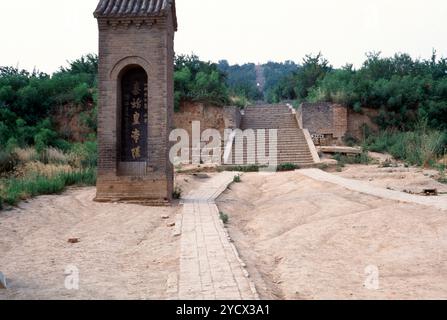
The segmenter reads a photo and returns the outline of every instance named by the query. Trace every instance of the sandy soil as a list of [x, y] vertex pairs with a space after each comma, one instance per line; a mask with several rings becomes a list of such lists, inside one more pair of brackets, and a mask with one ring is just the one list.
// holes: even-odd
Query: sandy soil
[[[4, 273], [8, 280], [9, 289], [0, 291], [0, 300], [5, 299], [170, 299], [173, 295], [167, 293], [168, 279], [179, 270], [179, 261], [180, 239], [173, 237], [173, 229], [167, 225], [175, 221], [175, 216], [182, 208], [177, 204], [169, 208], [150, 207], [124, 204], [102, 204], [91, 201], [95, 195], [95, 188], [70, 189], [62, 195], [44, 196], [20, 204], [18, 208], [8, 211], [0, 211], [0, 271]], [[176, 183], [186, 194], [205, 180], [207, 174], [190, 175], [180, 174], [176, 176]], [[79, 290], [73, 291], [65, 289], [66, 271], [67, 266], [77, 266], [80, 276]], [[70, 244], [67, 240], [78, 237], [80, 243]]]
[[[439, 210], [414, 204], [403, 204], [350, 191], [338, 186], [309, 179], [295, 172], [272, 175], [244, 174], [241, 184], [234, 184], [219, 200], [219, 208], [230, 216], [229, 230], [256, 284], [262, 298], [289, 299], [447, 299], [447, 213]], [[365, 285], [371, 279], [370, 266], [379, 268], [379, 290]]]
[[[271, 175], [245, 174], [242, 183], [233, 185], [219, 200], [220, 209], [230, 216], [230, 231], [263, 298], [292, 299], [374, 299], [447, 298], [447, 213], [424, 206], [398, 203], [353, 192], [331, 184], [318, 182], [294, 172]], [[168, 278], [179, 271], [179, 239], [172, 236], [172, 230], [166, 223], [173, 221], [180, 207], [158, 208], [121, 204], [101, 204], [93, 202], [94, 188], [70, 189], [60, 196], [43, 196], [22, 204], [14, 210], [0, 212], [0, 269], [7, 277], [11, 289], [0, 291], [0, 299], [160, 299], [173, 298], [166, 292]], [[382, 168], [350, 166], [339, 175], [370, 181], [375, 185], [408, 188], [413, 179], [434, 183], [426, 173], [409, 171], [407, 178], [400, 178], [401, 172], [382, 174]], [[209, 173], [197, 175], [177, 175], [176, 182], [186, 194], [214, 174]], [[380, 290], [365, 289], [365, 268], [370, 265], [377, 266], [380, 272]], [[76, 291], [69, 291], [64, 287], [67, 266], [76, 266], [80, 273], [80, 288]], [[68, 244], [70, 238], [79, 238], [80, 243]]]
[[192, 190], [199, 188], [200, 184], [204, 183], [205, 182], [209, 179], [218, 174], [215, 172], [196, 172], [198, 173], [184, 174], [177, 174], [175, 178], [175, 185], [181, 189], [182, 193], [182, 195], [186, 195]]
[[[27, 203], [22, 203], [18, 209], [0, 212], [0, 269], [8, 279], [10, 289], [0, 291], [0, 299], [143, 299], [166, 298], [166, 287], [169, 274], [178, 271], [179, 240], [173, 237], [171, 228], [168, 228], [162, 215], [168, 215], [174, 218], [177, 208], [158, 208], [121, 204], [100, 204], [92, 201], [95, 194], [95, 188], [71, 189], [61, 196], [41, 196]], [[80, 274], [80, 287], [78, 291], [65, 290], [65, 269], [70, 265], [77, 266]], [[80, 242], [75, 244], [67, 243], [70, 238], [79, 238]]]
[[417, 168], [413, 167], [407, 168], [400, 166], [396, 168], [382, 168], [377, 165], [349, 165], [340, 173], [333, 173], [342, 177], [369, 182], [373, 185], [393, 190], [417, 194], [422, 193], [424, 189], [437, 189], [441, 196], [447, 195], [447, 184], [442, 184], [436, 180], [440, 176], [438, 170], [430, 170]]

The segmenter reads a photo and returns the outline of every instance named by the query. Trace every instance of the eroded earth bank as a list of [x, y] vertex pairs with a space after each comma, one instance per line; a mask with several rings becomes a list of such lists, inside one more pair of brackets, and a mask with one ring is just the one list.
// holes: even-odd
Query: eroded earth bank
[[[272, 175], [243, 174], [242, 183], [233, 184], [219, 199], [219, 209], [229, 216], [228, 228], [256, 284], [262, 298], [285, 299], [447, 299], [447, 214], [442, 210], [415, 204], [401, 203], [351, 191], [334, 184], [319, 182], [301, 175], [299, 171]], [[385, 182], [399, 189], [399, 183]], [[376, 169], [374, 179], [380, 180]], [[365, 169], [359, 168], [357, 174]], [[402, 173], [396, 179], [401, 180]]]

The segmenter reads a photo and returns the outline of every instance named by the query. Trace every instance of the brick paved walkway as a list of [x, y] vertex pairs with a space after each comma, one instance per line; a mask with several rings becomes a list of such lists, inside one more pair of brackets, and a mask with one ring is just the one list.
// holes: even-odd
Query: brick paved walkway
[[351, 190], [387, 199], [409, 203], [414, 203], [422, 205], [435, 207], [443, 210], [447, 210], [447, 202], [445, 197], [429, 197], [413, 195], [397, 191], [390, 190], [374, 186], [366, 182], [340, 177], [323, 171], [318, 169], [304, 169], [302, 170], [298, 170], [299, 173], [313, 179], [325, 182], [336, 184]]
[[258, 299], [255, 287], [250, 280], [244, 264], [239, 257], [236, 248], [231, 242], [228, 234], [219, 217], [219, 211], [214, 201], [227, 187], [233, 180], [236, 173], [232, 172], [223, 172], [207, 181], [198, 189], [183, 198], [183, 212], [181, 224], [181, 242], [180, 271], [178, 293], [179, 299], [194, 300], [210, 299], [215, 300], [249, 300]]

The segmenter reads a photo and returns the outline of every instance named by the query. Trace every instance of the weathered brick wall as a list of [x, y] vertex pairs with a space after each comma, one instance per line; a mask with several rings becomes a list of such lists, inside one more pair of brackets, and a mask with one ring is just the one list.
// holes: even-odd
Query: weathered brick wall
[[333, 118], [334, 138], [336, 138], [341, 143], [346, 134], [348, 130], [348, 108], [344, 106], [340, 105], [336, 104], [338, 105], [333, 105]]
[[303, 127], [309, 130], [310, 134], [333, 134], [335, 129], [333, 119], [334, 115], [331, 103], [303, 103], [301, 107], [303, 120]]
[[[172, 127], [173, 105], [173, 65], [174, 51], [173, 46], [174, 30], [171, 13], [167, 17], [145, 18], [145, 22], [141, 25], [136, 25], [133, 21], [128, 24], [118, 20], [102, 18], [98, 19], [99, 31], [99, 102], [98, 131], [99, 153], [97, 196], [98, 200], [119, 199], [141, 199], [147, 201], [161, 202], [171, 200], [173, 185], [173, 167], [169, 160], [169, 152], [170, 148], [169, 135]], [[149, 155], [147, 175], [138, 178], [120, 176], [117, 169], [119, 160], [121, 123], [121, 99], [120, 76], [126, 68], [133, 65], [138, 65], [145, 69], [148, 76], [148, 145]]]
[[237, 107], [229, 106], [223, 108], [224, 114], [225, 128], [232, 129], [237, 129], [241, 128], [242, 116], [240, 109]]
[[[240, 128], [242, 117], [240, 110], [236, 107], [226, 106], [228, 107], [223, 107], [211, 105], [198, 102], [185, 102], [180, 105], [180, 110], [174, 114], [174, 128], [183, 129], [187, 131], [190, 139], [189, 143], [190, 151], [189, 161], [193, 160], [192, 123], [195, 121], [200, 122], [200, 135], [207, 129], [215, 129], [219, 131], [221, 136], [222, 141], [220, 142], [224, 143], [225, 136], [224, 133], [225, 129], [233, 129]], [[201, 147], [204, 148], [209, 141], [201, 142]]]
[[311, 135], [318, 135], [325, 136], [325, 139], [321, 139], [318, 141], [322, 144], [326, 144], [330, 145], [335, 144], [342, 144], [343, 140], [348, 128], [348, 112], [346, 107], [341, 105], [328, 103], [303, 103], [300, 109], [302, 114], [303, 128], [308, 129]]
[[378, 131], [378, 126], [374, 123], [374, 118], [378, 116], [379, 111], [375, 109], [363, 108], [361, 113], [355, 112], [351, 109], [339, 104], [325, 103], [304, 103], [301, 107], [303, 122], [303, 127], [309, 130], [312, 135], [332, 135], [334, 140], [328, 139], [321, 142], [324, 144], [343, 144], [343, 137], [350, 136], [355, 138], [358, 140], [362, 140], [364, 135], [363, 128], [365, 124], [374, 131]]
[[206, 104], [198, 102], [185, 102], [181, 104], [179, 112], [174, 113], [174, 128], [184, 129], [192, 136], [192, 121], [199, 121], [201, 125], [201, 130], [202, 132], [207, 129], [218, 129], [223, 137], [224, 130], [228, 128], [239, 128], [241, 121], [241, 113], [237, 107], [223, 107]]
[[374, 131], [378, 131], [378, 125], [373, 121], [379, 114], [379, 110], [375, 109], [367, 108], [363, 108], [361, 113], [358, 113], [350, 109], [348, 113], [348, 135], [349, 135], [360, 141], [364, 138], [364, 125], [367, 125], [370, 129]]

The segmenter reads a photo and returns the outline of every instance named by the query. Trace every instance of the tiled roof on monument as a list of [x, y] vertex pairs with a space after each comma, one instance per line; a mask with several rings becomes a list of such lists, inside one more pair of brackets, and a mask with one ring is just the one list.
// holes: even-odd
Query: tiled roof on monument
[[175, 0], [100, 0], [100, 1], [93, 15], [97, 18], [104, 17], [135, 17], [158, 16], [166, 15], [169, 10], [173, 10], [175, 16]]

